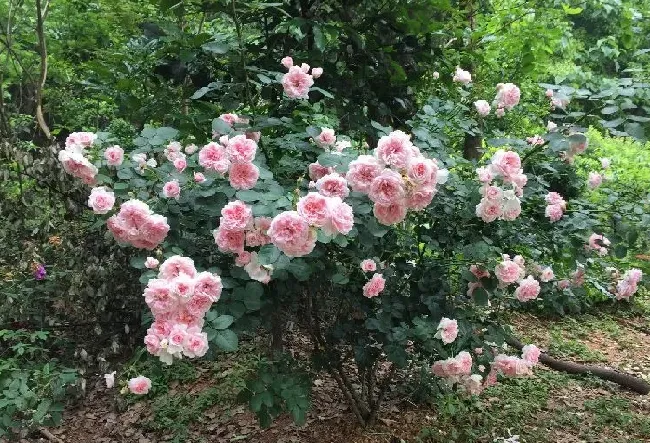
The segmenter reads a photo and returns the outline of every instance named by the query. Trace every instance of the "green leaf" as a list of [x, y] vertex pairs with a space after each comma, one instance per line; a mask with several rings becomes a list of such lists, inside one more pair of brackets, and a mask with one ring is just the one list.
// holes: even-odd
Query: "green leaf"
[[41, 401], [36, 409], [33, 416], [33, 420], [38, 423], [41, 423], [43, 419], [48, 412], [51, 404], [51, 400], [46, 398], [46, 399], [41, 400]]
[[332, 283], [340, 285], [344, 285], [348, 283], [349, 282], [349, 278], [341, 273], [336, 273], [338, 274], [333, 275], [331, 279]]
[[645, 134], [643, 126], [639, 123], [633, 122], [635, 123], [625, 123], [624, 128], [625, 132], [636, 139], [641, 141], [645, 141]]
[[234, 317], [230, 315], [222, 315], [218, 317], [212, 322], [213, 327], [218, 330], [222, 330], [226, 329], [231, 326], [231, 325], [234, 321]]
[[325, 39], [323, 34], [321, 28], [317, 26], [313, 26], [313, 30], [314, 42], [316, 47], [319, 51], [323, 52], [323, 51], [325, 47]]
[[219, 118], [216, 118], [212, 120], [212, 130], [221, 134], [228, 134], [232, 132], [232, 128], [223, 120]]
[[211, 41], [202, 45], [202, 49], [211, 53], [219, 55], [226, 54], [230, 50], [230, 46], [226, 42], [220, 41]]
[[562, 7], [564, 11], [567, 15], [575, 15], [580, 14], [583, 10], [582, 8], [578, 7], [571, 7], [567, 4], [563, 4]]
[[238, 337], [233, 331], [229, 329], [217, 331], [213, 341], [220, 349], [226, 352], [232, 352], [238, 350]]
[[617, 258], [625, 258], [627, 255], [628, 250], [627, 246], [620, 244], [614, 248], [614, 252]]
[[143, 257], [131, 257], [130, 261], [130, 265], [135, 268], [138, 269], [142, 269], [146, 266], [144, 266], [145, 262], [145, 258]]
[[474, 290], [473, 295], [474, 300], [478, 305], [483, 306], [488, 306], [489, 294], [484, 288], [480, 287]]
[[258, 260], [260, 264], [265, 265], [272, 264], [276, 262], [280, 256], [281, 252], [276, 246], [272, 244], [268, 244], [260, 248], [258, 255]]
[[602, 114], [607, 115], [609, 115], [618, 112], [619, 109], [618, 106], [607, 106], [609, 107], [604, 107], [601, 111]]

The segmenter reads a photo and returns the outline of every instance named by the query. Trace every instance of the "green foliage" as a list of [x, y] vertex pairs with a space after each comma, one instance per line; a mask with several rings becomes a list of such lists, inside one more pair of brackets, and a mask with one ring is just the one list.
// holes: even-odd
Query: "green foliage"
[[24, 330], [10, 330], [2, 329], [0, 333], [0, 390], [2, 394], [0, 401], [0, 436], [7, 437], [18, 435], [39, 426], [57, 426], [61, 421], [65, 398], [73, 392], [79, 378], [76, 370], [67, 368], [61, 365], [56, 358], [52, 358], [49, 351], [48, 333], [44, 331], [28, 332]]

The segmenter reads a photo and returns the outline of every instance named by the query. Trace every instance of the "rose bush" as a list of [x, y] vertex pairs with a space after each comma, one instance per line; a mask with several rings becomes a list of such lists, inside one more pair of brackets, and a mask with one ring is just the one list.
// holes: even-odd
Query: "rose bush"
[[[405, 368], [423, 366], [443, 384], [477, 394], [503, 376], [529, 375], [540, 353], [534, 345], [525, 346], [522, 356], [504, 353], [503, 343], [510, 331], [501, 321], [501, 312], [526, 305], [575, 310], [598, 294], [601, 299], [630, 299], [644, 278], [641, 269], [618, 269], [630, 249], [647, 240], [647, 219], [621, 224], [629, 214], [605, 214], [585, 197], [587, 182], [567, 184], [575, 175], [570, 162], [587, 151], [587, 139], [577, 126], [559, 125], [532, 144], [520, 139], [496, 138], [489, 124], [516, 112], [522, 95], [513, 83], [497, 84], [493, 118], [488, 102], [474, 95], [471, 73], [457, 67], [447, 102], [434, 97], [407, 127], [394, 130], [373, 122], [379, 142], [369, 147], [359, 134], [337, 135], [335, 129], [310, 124], [321, 104], [309, 101], [309, 91], [326, 72], [286, 58], [281, 61], [289, 73], [275, 72], [277, 87], [284, 88], [286, 104], [271, 109], [278, 115], [246, 115], [224, 114], [213, 120], [212, 133], [198, 151], [190, 136], [171, 128], [146, 127], [133, 143], [133, 149], [112, 147], [111, 134], [72, 134], [60, 157], [65, 170], [93, 187], [89, 203], [118, 243], [146, 250], [133, 262], [143, 270], [144, 297], [155, 318], [144, 341], [149, 352], [170, 365], [174, 358], [196, 358], [208, 353], [208, 343], [226, 351], [237, 349], [238, 335], [270, 329], [276, 350], [281, 348], [283, 327], [289, 320], [312, 339], [311, 369], [330, 371], [361, 424], [375, 421], [381, 400]], [[309, 400], [308, 383], [283, 371], [262, 371], [242, 394], [264, 424], [286, 409], [297, 422], [304, 422]], [[451, 134], [461, 115], [465, 120], [461, 126], [489, 139], [484, 147], [491, 152], [477, 163], [460, 157]], [[147, 393], [147, 383], [129, 384], [132, 392]], [[611, 237], [614, 255], [606, 248], [604, 233]]]

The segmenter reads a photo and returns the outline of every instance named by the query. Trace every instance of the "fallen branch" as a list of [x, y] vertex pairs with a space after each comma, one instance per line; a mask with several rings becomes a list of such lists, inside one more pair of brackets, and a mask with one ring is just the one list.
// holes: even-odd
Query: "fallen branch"
[[[588, 365], [559, 360], [542, 353], [540, 356], [539, 361], [545, 365], [553, 369], [573, 374], [591, 374], [605, 380], [610, 381], [630, 390], [643, 395], [650, 393], [650, 384], [635, 376], [629, 374], [623, 373], [611, 368]], [[509, 338], [505, 341], [510, 345], [520, 350], [523, 348], [523, 344], [515, 338]]]
[[54, 435], [48, 430], [46, 428], [40, 427], [39, 432], [50, 441], [52, 442], [59, 443], [65, 443], [65, 442], [56, 436]]

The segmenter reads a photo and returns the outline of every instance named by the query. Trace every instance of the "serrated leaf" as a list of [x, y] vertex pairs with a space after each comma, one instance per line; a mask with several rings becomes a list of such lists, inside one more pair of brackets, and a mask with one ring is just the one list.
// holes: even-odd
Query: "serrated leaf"
[[216, 345], [222, 350], [226, 352], [235, 352], [238, 348], [238, 337], [231, 329], [226, 329], [217, 331], [213, 340]]
[[226, 329], [231, 326], [234, 321], [234, 317], [230, 315], [221, 315], [212, 321], [212, 324], [214, 328], [218, 330], [222, 330]]

